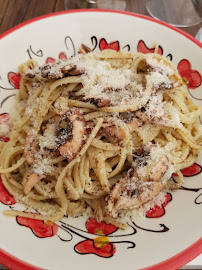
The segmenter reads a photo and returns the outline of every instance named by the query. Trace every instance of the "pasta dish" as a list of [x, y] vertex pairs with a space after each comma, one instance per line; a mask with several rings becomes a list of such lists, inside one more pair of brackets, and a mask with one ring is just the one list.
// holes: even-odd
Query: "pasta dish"
[[[125, 53], [105, 50], [100, 53], [91, 52], [87, 46], [83, 45], [78, 55], [66, 60], [59, 60], [54, 63], [39, 66], [34, 60], [30, 60], [18, 68], [21, 75], [20, 89], [15, 101], [15, 110], [12, 115], [10, 141], [6, 143], [1, 142], [0, 171], [3, 184], [16, 200], [32, 208], [35, 212], [23, 212], [12, 210], [3, 211], [7, 215], [28, 217], [43, 220], [57, 221], [66, 216], [75, 216], [83, 214], [87, 209], [91, 209], [98, 221], [103, 221], [121, 226], [118, 220], [120, 215], [133, 209], [137, 209], [155, 198], [165, 189], [176, 189], [182, 185], [183, 179], [180, 170], [193, 164], [201, 146], [202, 139], [198, 121], [201, 109], [188, 98], [186, 93], [182, 87], [182, 80], [177, 70], [168, 59], [158, 54]], [[172, 173], [177, 173], [176, 182], [172, 180]]]

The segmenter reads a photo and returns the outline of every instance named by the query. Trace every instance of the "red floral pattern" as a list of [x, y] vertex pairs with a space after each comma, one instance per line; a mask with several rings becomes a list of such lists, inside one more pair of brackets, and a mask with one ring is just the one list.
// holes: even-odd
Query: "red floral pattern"
[[19, 89], [20, 87], [20, 83], [21, 77], [20, 73], [9, 72], [8, 75], [8, 79], [10, 83], [14, 88]]
[[[10, 117], [8, 113], [2, 113], [4, 114], [0, 114], [0, 125], [8, 125], [9, 127], [10, 121]], [[8, 142], [9, 141], [9, 137], [5, 136], [0, 136], [0, 141]]]
[[185, 176], [193, 176], [198, 174], [201, 173], [202, 168], [201, 167], [201, 166], [195, 163], [194, 164], [187, 168], [182, 169], [181, 171], [184, 177]]
[[58, 230], [58, 226], [55, 224], [51, 222], [45, 222], [41, 220], [38, 220], [29, 218], [21, 217], [17, 217], [16, 219], [18, 223], [19, 224], [26, 227], [30, 228], [36, 236], [40, 238], [44, 238], [51, 237], [57, 234]]
[[[59, 56], [58, 58], [62, 60], [67, 60], [67, 56], [65, 52], [61, 52], [60, 51]], [[51, 57], [48, 57], [45, 62], [46, 64], [53, 63], [57, 60], [56, 59]]]
[[106, 222], [97, 222], [96, 219], [90, 218], [86, 223], [86, 227], [89, 233], [103, 235], [94, 239], [90, 239], [79, 242], [74, 248], [77, 253], [82, 254], [94, 254], [98, 256], [108, 258], [114, 255], [116, 251], [116, 248], [114, 244], [109, 242], [109, 238], [105, 236], [114, 232], [118, 229], [116, 226], [109, 224], [104, 223]]
[[158, 218], [164, 215], [165, 213], [165, 208], [172, 199], [172, 197], [170, 193], [167, 193], [165, 196], [165, 201], [161, 206], [157, 206], [157, 205], [152, 208], [149, 209], [146, 213], [146, 217], [151, 218]]
[[5, 204], [6, 205], [12, 205], [16, 203], [15, 199], [14, 198], [7, 190], [4, 186], [2, 182], [1, 176], [0, 178], [0, 199], [1, 203]]
[[67, 60], [67, 56], [65, 52], [61, 52], [59, 55], [59, 59]]
[[95, 219], [92, 218], [88, 219], [86, 223], [86, 227], [89, 233], [95, 234], [99, 234], [108, 235], [114, 232], [118, 229], [116, 226], [109, 224], [104, 223], [106, 222], [99, 222]]
[[85, 240], [80, 242], [75, 246], [75, 250], [77, 253], [84, 254], [94, 254], [101, 257], [108, 258], [113, 256], [116, 251], [116, 248], [114, 244], [109, 242], [105, 243], [101, 241], [99, 243], [101, 247], [97, 247], [94, 241], [95, 240]]
[[180, 61], [177, 67], [179, 73], [182, 78], [187, 85], [189, 89], [194, 89], [200, 86], [202, 82], [202, 78], [200, 74], [197, 70], [193, 70], [192, 67], [191, 63], [186, 59], [184, 59]]
[[45, 62], [46, 64], [53, 63], [57, 60], [51, 57], [48, 57]]
[[[156, 48], [148, 48], [144, 42], [143, 40], [139, 40], [137, 48], [138, 52], [140, 52], [144, 54], [150, 53], [154, 53], [155, 49]], [[163, 54], [163, 50], [161, 46], [159, 46], [158, 51], [157, 53], [161, 55]]]
[[99, 47], [101, 51], [102, 51], [106, 49], [112, 49], [110, 50], [120, 51], [120, 48], [119, 41], [113, 41], [109, 43], [107, 43], [107, 42], [103, 37], [101, 40], [100, 38]]
[[[198, 175], [200, 172], [201, 174], [202, 168], [199, 164], [195, 163], [190, 166], [181, 170], [181, 174], [182, 172], [183, 176], [188, 177]], [[179, 176], [175, 173], [173, 173], [173, 176]]]
[[4, 137], [0, 136], [0, 141], [8, 142], [10, 140], [9, 137]]
[[[89, 234], [100, 235], [92, 240], [75, 232], [71, 229], [68, 229], [68, 225], [66, 223], [66, 232], [72, 232], [84, 238], [84, 240], [75, 245], [74, 250], [80, 254], [94, 254], [101, 257], [108, 258], [113, 256], [116, 251], [116, 246], [111, 242], [107, 236], [119, 230], [116, 226], [102, 222], [97, 222], [96, 219], [91, 218], [86, 221], [86, 227]], [[58, 226], [51, 222], [46, 222], [29, 218], [17, 217], [16, 219], [18, 224], [26, 227], [32, 230], [35, 235], [40, 238], [52, 237], [58, 233]], [[180, 75], [187, 84], [188, 88], [194, 89], [200, 86], [202, 81], [202, 78], [200, 74], [197, 70], [193, 70], [191, 64], [188, 60], [184, 59], [179, 62], [178, 67], [177, 66]], [[172, 199], [171, 194], [167, 193], [166, 195], [165, 202], [160, 206], [155, 206], [147, 211], [146, 217], [151, 218], [157, 218], [163, 216], [165, 213], [165, 208]], [[5, 189], [0, 176], [0, 201], [6, 205], [12, 205], [16, 203], [14, 197]], [[101, 51], [108, 49], [116, 51], [120, 51], [120, 44], [118, 40], [108, 43], [103, 37], [99, 42], [99, 47]], [[199, 174], [202, 169], [200, 165], [194, 163], [193, 165], [180, 171], [185, 176], [193, 176]], [[11, 85], [17, 89], [20, 88], [21, 75], [19, 73], [9, 72], [8, 75], [8, 79]], [[139, 52], [146, 54], [149, 53], [154, 53], [155, 48], [148, 48], [143, 40], [139, 40], [137, 48]], [[9, 122], [9, 114], [2, 114], [0, 117], [0, 125]], [[59, 52], [59, 59], [67, 60], [67, 56], [65, 52]], [[48, 57], [45, 62], [46, 64], [53, 63], [57, 60], [52, 57]], [[163, 54], [163, 49], [160, 45], [157, 53], [161, 55]], [[0, 140], [9, 141], [9, 137], [0, 137]], [[127, 46], [129, 51], [131, 47], [127, 44], [124, 48]], [[65, 240], [58, 236], [61, 240], [65, 241]], [[71, 241], [68, 238], [67, 241]]]

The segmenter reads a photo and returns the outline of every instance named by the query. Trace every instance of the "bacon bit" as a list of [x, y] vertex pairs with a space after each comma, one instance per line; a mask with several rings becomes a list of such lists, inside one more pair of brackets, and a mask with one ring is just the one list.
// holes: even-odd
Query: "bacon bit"
[[39, 182], [42, 178], [39, 174], [33, 173], [31, 173], [28, 177], [26, 182], [24, 186], [24, 193], [27, 195], [34, 186], [35, 184]]
[[63, 67], [62, 66], [61, 70], [63, 74], [63, 77], [65, 77], [69, 75], [74, 76], [78, 76], [84, 73], [84, 71], [82, 70], [78, 70], [76, 66], [77, 65], [70, 66], [72, 65], [68, 65]]
[[[72, 109], [68, 111], [67, 111], [65, 115], [63, 116], [62, 121], [67, 121], [67, 125], [64, 130], [68, 129], [69, 131], [68, 136], [69, 137], [64, 140], [62, 140], [63, 135], [58, 141], [62, 145], [58, 148], [61, 155], [68, 159], [69, 163], [72, 159], [74, 159], [77, 154], [80, 150], [84, 143], [84, 136], [86, 132], [85, 125], [86, 127], [86, 123], [82, 113], [77, 109]], [[60, 128], [63, 129], [63, 127]], [[62, 132], [61, 134], [64, 132], [60, 131]]]
[[110, 136], [115, 137], [119, 140], [123, 140], [124, 136], [124, 134], [123, 130], [114, 125], [113, 126], [101, 127], [99, 134], [100, 134], [104, 136]]
[[[115, 137], [119, 140], [123, 140], [124, 138], [124, 134], [123, 130], [112, 124], [111, 126], [107, 125], [106, 126], [102, 126], [99, 132], [99, 134], [103, 135], [104, 136], [110, 136]], [[124, 121], [129, 129], [129, 132], [132, 134], [138, 127], [142, 125], [142, 121], [134, 117], [130, 119], [129, 118]]]
[[[52, 64], [47, 64], [40, 67], [41, 75], [43, 78], [50, 79], [58, 79], [70, 76], [78, 76], [84, 73], [84, 70], [78, 70], [76, 66], [77, 65], [67, 65], [60, 68], [58, 64], [59, 63], [50, 63]], [[29, 71], [28, 75], [30, 73]]]
[[[122, 178], [112, 187], [108, 200], [107, 210], [109, 215], [114, 218], [117, 218], [119, 210], [134, 209], [138, 208], [147, 202], [153, 199], [153, 197], [160, 193], [163, 188], [164, 188], [165, 184], [163, 181], [161, 181], [168, 169], [168, 163], [169, 161], [167, 156], [163, 156], [160, 161], [155, 164], [149, 174], [145, 179], [138, 175], [138, 167], [134, 164], [128, 172], [126, 176]], [[140, 160], [143, 165], [145, 161], [141, 158], [148, 155], [147, 150], [145, 153], [143, 147], [135, 154], [141, 157]], [[146, 161], [143, 166], [147, 165]], [[157, 147], [152, 145], [151, 147]]]
[[35, 77], [35, 75], [32, 70], [29, 70], [29, 72], [25, 73], [25, 77], [29, 79], [31, 79]]
[[81, 48], [79, 48], [79, 52], [84, 55], [85, 54], [90, 53], [88, 52], [92, 52], [92, 51], [89, 47], [84, 44], [81, 44]]
[[[139, 208], [141, 206], [147, 202], [153, 199], [153, 197], [160, 193], [163, 188], [164, 188], [165, 184], [160, 182], [144, 182], [134, 177], [130, 178], [129, 174], [127, 176], [118, 181], [112, 189], [109, 196], [107, 209], [109, 216], [114, 217], [112, 218], [117, 218], [119, 209], [120, 210], [125, 210], [129, 209], [130, 210]], [[135, 188], [132, 187], [134, 186]]]
[[157, 165], [153, 167], [149, 175], [150, 182], [151, 181], [160, 181], [168, 169], [168, 165], [169, 161], [167, 156], [165, 156], [156, 164]]
[[98, 108], [107, 107], [110, 105], [110, 100], [106, 98], [98, 98], [94, 97], [86, 98], [87, 97], [83, 98], [83, 101], [87, 102], [91, 102], [89, 103], [96, 105]]

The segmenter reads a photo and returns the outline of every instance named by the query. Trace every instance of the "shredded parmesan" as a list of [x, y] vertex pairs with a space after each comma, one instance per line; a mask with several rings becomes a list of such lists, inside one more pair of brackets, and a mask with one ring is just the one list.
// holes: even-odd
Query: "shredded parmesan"
[[8, 136], [10, 132], [10, 126], [9, 125], [5, 123], [1, 123], [0, 126], [0, 136]]
[[169, 89], [173, 88], [172, 82], [171, 81], [167, 76], [167, 75], [159, 73], [160, 72], [151, 72], [148, 76], [147, 74], [147, 79], [150, 80], [153, 86], [152, 88], [155, 90], [155, 89], [164, 88]]
[[161, 207], [162, 205], [166, 200], [166, 192], [162, 191], [150, 201], [141, 206], [140, 208], [131, 210], [126, 210], [120, 211], [118, 219], [119, 222], [128, 223], [130, 220], [135, 221], [138, 217], [142, 217], [141, 218], [146, 216], [147, 212], [148, 211], [153, 208], [156, 207]]
[[43, 157], [43, 156], [39, 151], [36, 155], [36, 160], [34, 164], [33, 165], [33, 172], [43, 177], [48, 174], [50, 174], [53, 170], [54, 169], [53, 165], [50, 164], [50, 157]]
[[147, 57], [147, 55], [145, 56], [147, 65], [152, 69], [157, 72], [165, 75], [170, 76], [174, 74], [174, 70], [172, 69], [163, 62], [163, 60], [158, 61], [158, 60], [154, 58], [149, 55]]

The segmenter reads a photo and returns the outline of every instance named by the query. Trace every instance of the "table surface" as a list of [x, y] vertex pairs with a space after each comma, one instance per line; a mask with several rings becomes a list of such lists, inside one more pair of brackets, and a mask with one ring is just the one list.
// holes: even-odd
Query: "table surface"
[[[47, 14], [64, 10], [64, 0], [0, 0], [0, 34], [1, 34], [15, 26], [23, 22], [36, 17]], [[145, 0], [126, 0], [126, 8], [125, 10], [150, 16], [146, 9], [145, 4]], [[179, 28], [193, 36], [195, 36], [198, 31], [202, 26], [202, 23], [195, 26], [184, 28]], [[187, 269], [202, 269], [201, 267], [195, 265], [201, 264], [202, 259], [202, 255], [185, 267]], [[78, 8], [76, 0], [66, 0], [66, 8], [70, 10], [70, 7], [74, 9]], [[8, 269], [1, 266], [0, 264], [0, 269]]]
[[[20, 23], [21, 23], [35, 17], [50, 13], [64, 10], [64, 0], [0, 0], [0, 34], [6, 31]], [[149, 15], [146, 9], [144, 0], [126, 0], [126, 11], [131, 11], [135, 13], [139, 13], [150, 16]], [[192, 27], [182, 28], [181, 29], [186, 32], [193, 36], [195, 36], [198, 30], [202, 27], [202, 23]], [[67, 8], [71, 6], [76, 9], [77, 8], [77, 0], [67, 0]]]

